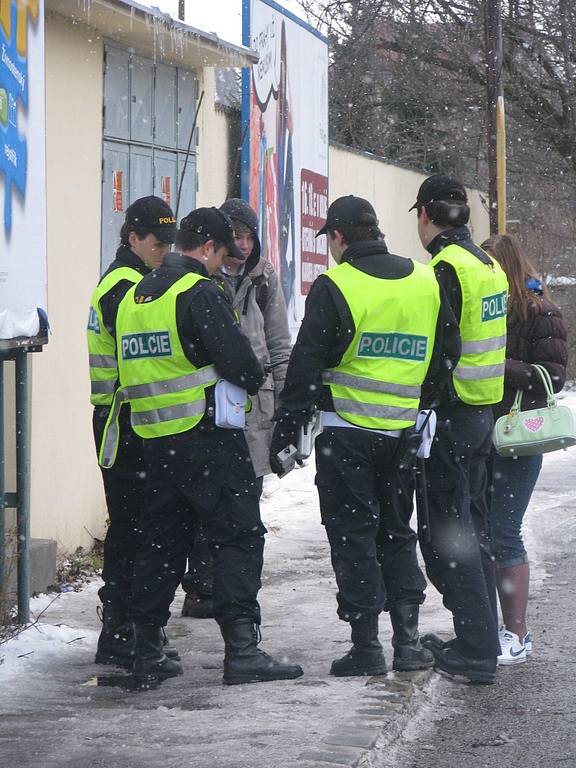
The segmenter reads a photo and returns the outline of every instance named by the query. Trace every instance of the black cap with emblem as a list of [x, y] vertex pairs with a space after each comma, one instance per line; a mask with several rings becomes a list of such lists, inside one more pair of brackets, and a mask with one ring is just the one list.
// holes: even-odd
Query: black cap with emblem
[[145, 234], [154, 234], [161, 243], [174, 243], [176, 231], [176, 220], [170, 206], [161, 198], [154, 196], [147, 196], [138, 199], [129, 206], [126, 211], [125, 222], [129, 229]]
[[459, 204], [463, 205], [467, 204], [467, 193], [462, 183], [453, 177], [443, 174], [434, 174], [425, 180], [420, 187], [417, 196], [416, 202], [408, 211], [425, 206], [435, 202], [445, 202]]
[[215, 240], [223, 243], [228, 250], [230, 256], [244, 260], [244, 257], [235, 242], [235, 235], [232, 221], [228, 215], [222, 211], [214, 207], [208, 208], [199, 208], [192, 211], [180, 221], [180, 230], [185, 231], [192, 232], [201, 236], [206, 240]]
[[337, 230], [343, 227], [378, 226], [378, 220], [374, 208], [368, 200], [352, 195], [348, 195], [339, 198], [332, 202], [328, 209], [327, 213], [326, 224], [316, 233], [316, 237], [326, 234], [327, 230]]

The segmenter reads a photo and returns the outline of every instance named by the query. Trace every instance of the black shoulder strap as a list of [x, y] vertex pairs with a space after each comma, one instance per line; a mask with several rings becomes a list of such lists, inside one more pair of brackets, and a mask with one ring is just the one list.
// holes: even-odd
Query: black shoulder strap
[[458, 241], [457, 245], [458, 245], [474, 255], [484, 264], [488, 266], [493, 266], [493, 261], [480, 247], [475, 244], [470, 240]]
[[264, 313], [268, 298], [268, 284], [267, 280], [263, 280], [261, 283], [255, 285], [255, 298], [259, 308], [262, 313]]

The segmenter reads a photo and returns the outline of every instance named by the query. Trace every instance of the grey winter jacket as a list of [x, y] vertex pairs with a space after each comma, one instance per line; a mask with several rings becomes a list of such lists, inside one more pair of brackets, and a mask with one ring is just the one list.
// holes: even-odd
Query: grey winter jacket
[[272, 418], [282, 390], [291, 349], [291, 340], [288, 324], [286, 305], [278, 277], [271, 263], [260, 257], [260, 245], [255, 231], [256, 244], [253, 252], [247, 260], [243, 278], [235, 292], [231, 283], [222, 272], [216, 272], [212, 278], [220, 284], [238, 315], [242, 329], [249, 340], [257, 357], [263, 365], [270, 366], [271, 370], [257, 394], [251, 397], [252, 409], [247, 415], [246, 437], [256, 476], [260, 477], [271, 472], [268, 457], [273, 428]]

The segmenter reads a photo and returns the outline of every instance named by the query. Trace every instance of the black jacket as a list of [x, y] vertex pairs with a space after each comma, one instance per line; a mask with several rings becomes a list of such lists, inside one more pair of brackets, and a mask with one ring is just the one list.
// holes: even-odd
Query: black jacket
[[[234, 318], [232, 310], [222, 291], [210, 280], [199, 282], [190, 289], [179, 295], [176, 304], [176, 319], [179, 337], [185, 355], [196, 368], [214, 364], [221, 378], [246, 389], [249, 394], [255, 394], [264, 380], [264, 372], [249, 343]], [[161, 296], [176, 282], [188, 272], [194, 272], [207, 278], [206, 269], [195, 259], [176, 253], [169, 253], [165, 258], [162, 265], [144, 278], [137, 286], [135, 297], [150, 302]]]
[[[315, 404], [322, 410], [334, 410], [329, 388], [323, 385], [321, 378], [324, 370], [338, 365], [355, 335], [355, 325], [348, 306], [340, 290], [328, 277], [321, 275], [315, 281], [307, 298], [305, 315], [290, 359], [285, 386], [281, 396], [280, 407], [276, 415], [277, 420], [286, 417], [304, 421]], [[461, 347], [458, 325], [441, 288], [441, 305], [431, 363], [423, 390], [422, 404], [426, 406], [432, 404], [443, 389], [460, 356]], [[344, 252], [343, 261], [366, 273], [384, 280], [400, 279], [411, 274], [414, 268], [411, 260], [389, 253], [384, 241], [368, 241], [353, 244]]]
[[539, 374], [531, 365], [539, 364], [547, 369], [551, 377], [554, 392], [562, 391], [566, 378], [566, 366], [568, 361], [567, 332], [560, 309], [552, 302], [544, 298], [537, 298], [534, 304], [529, 303], [527, 320], [507, 318], [507, 333], [506, 362], [504, 382], [504, 397], [501, 403], [493, 407], [495, 419], [509, 412], [518, 390], [524, 391], [521, 407], [524, 410], [545, 407], [547, 398], [545, 389]]

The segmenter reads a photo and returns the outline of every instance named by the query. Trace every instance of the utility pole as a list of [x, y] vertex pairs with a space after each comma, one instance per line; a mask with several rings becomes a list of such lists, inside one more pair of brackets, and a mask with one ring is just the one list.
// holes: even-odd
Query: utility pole
[[179, 0], [178, 7], [178, 18], [179, 20], [184, 22], [185, 20], [185, 0]]
[[484, 0], [485, 47], [486, 55], [487, 111], [487, 153], [489, 177], [489, 213], [491, 234], [504, 233], [506, 229], [506, 149], [504, 99], [502, 80], [503, 54], [501, 12], [501, 0]]

